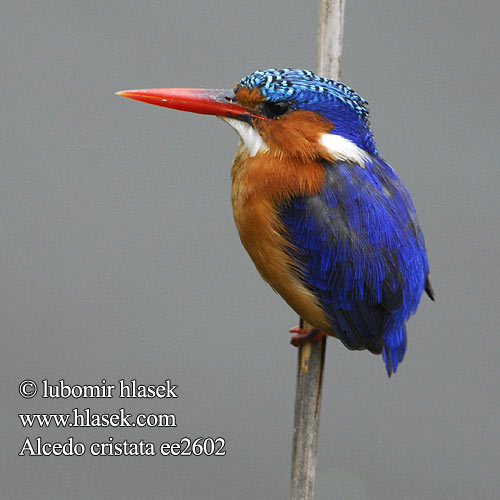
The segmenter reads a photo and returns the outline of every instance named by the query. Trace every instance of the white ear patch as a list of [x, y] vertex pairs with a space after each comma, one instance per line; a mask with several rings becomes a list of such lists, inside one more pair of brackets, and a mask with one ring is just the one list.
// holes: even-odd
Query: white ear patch
[[369, 154], [355, 144], [350, 140], [342, 136], [328, 133], [324, 133], [320, 138], [320, 142], [329, 152], [332, 156], [339, 160], [348, 161], [359, 164], [363, 168], [365, 167], [365, 163], [370, 159]]
[[269, 147], [263, 140], [259, 133], [248, 123], [233, 118], [221, 117], [221, 119], [234, 128], [241, 138], [244, 144], [245, 149], [247, 150], [250, 157], [254, 157], [257, 153], [269, 151]]

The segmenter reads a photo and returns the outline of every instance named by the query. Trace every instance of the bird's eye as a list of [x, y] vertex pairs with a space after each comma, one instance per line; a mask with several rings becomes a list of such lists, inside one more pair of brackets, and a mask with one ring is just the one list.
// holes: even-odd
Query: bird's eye
[[265, 116], [272, 119], [280, 116], [286, 113], [289, 109], [289, 103], [285, 101], [271, 102], [273, 101], [265, 101], [262, 105], [262, 111]]

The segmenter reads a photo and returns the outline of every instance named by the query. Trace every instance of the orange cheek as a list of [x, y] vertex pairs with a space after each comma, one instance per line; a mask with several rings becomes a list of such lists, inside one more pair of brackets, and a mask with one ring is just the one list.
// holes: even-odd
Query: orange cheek
[[250, 89], [244, 87], [239, 89], [235, 96], [237, 103], [245, 107], [250, 109], [255, 110], [260, 103], [264, 101], [264, 97], [260, 93], [257, 88]]
[[291, 113], [279, 119], [264, 122], [256, 120], [256, 126], [261, 134], [266, 144], [270, 147], [271, 151], [280, 156], [293, 156], [310, 159], [320, 156], [322, 149], [318, 142], [322, 134], [327, 133], [335, 126], [332, 123], [313, 112], [301, 110], [291, 112]]

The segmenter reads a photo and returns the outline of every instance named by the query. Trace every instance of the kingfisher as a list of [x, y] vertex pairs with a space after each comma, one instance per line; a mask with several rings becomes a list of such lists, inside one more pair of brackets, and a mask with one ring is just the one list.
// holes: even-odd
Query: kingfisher
[[396, 371], [405, 354], [407, 343], [406, 322], [418, 307], [423, 291], [434, 301], [423, 234], [419, 226], [413, 202], [401, 179], [377, 151], [369, 121], [368, 103], [347, 85], [300, 69], [270, 69], [256, 71], [240, 80], [231, 90], [179, 88], [129, 90], [116, 93], [121, 96], [169, 108], [220, 117], [236, 131], [241, 139], [231, 170], [232, 187], [231, 198], [235, 222], [243, 245], [263, 278], [312, 328], [307, 330], [297, 327], [291, 329], [293, 345], [299, 345], [326, 335], [336, 337], [350, 350], [366, 350], [382, 356], [389, 376]]

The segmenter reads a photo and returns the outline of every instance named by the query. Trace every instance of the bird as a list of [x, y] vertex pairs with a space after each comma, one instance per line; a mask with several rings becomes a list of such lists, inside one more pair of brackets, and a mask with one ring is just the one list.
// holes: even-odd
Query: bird
[[418, 222], [414, 205], [402, 181], [377, 150], [369, 120], [368, 102], [344, 83], [319, 76], [309, 70], [285, 68], [258, 70], [241, 79], [231, 90], [180, 88], [141, 89], [116, 92], [121, 96], [173, 109], [217, 116], [231, 126], [239, 135], [240, 143], [233, 161], [231, 199], [235, 223], [242, 243], [262, 277], [312, 329], [292, 328], [292, 344], [299, 345], [326, 336], [337, 337], [348, 350], [366, 350], [383, 358], [388, 376], [395, 373], [405, 354], [407, 345], [406, 322], [416, 311], [424, 291], [434, 301], [434, 294], [429, 278], [429, 266], [423, 234]]

